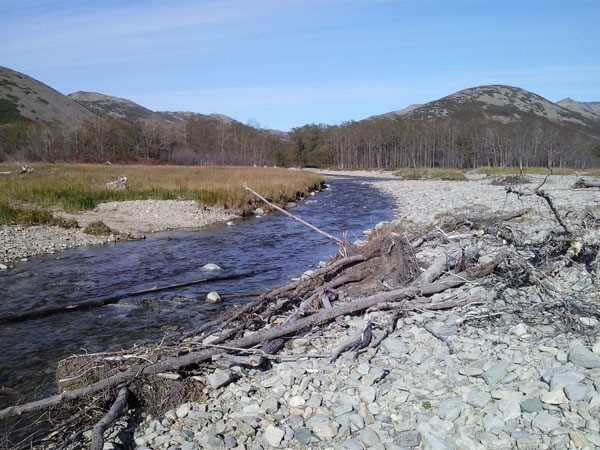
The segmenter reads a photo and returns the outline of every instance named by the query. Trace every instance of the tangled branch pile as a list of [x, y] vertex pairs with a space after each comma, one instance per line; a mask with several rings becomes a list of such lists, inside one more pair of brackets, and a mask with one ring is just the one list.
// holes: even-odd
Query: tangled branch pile
[[[485, 320], [503, 311], [492, 311], [484, 317], [471, 317], [467, 310], [473, 304], [484, 304], [490, 300], [477, 286], [494, 286], [493, 291], [504, 300], [507, 310], [516, 311], [528, 321], [550, 320], [554, 323], [583, 331], [581, 316], [600, 319], [600, 310], [592, 300], [597, 297], [600, 278], [600, 221], [592, 210], [560, 214], [539, 186], [530, 192], [517, 191], [512, 187], [507, 188], [507, 194], [536, 195], [545, 200], [556, 221], [532, 237], [531, 230], [541, 222], [531, 220], [531, 211], [523, 210], [491, 215], [480, 213], [443, 218], [423, 232], [392, 226], [376, 231], [363, 247], [346, 247], [328, 264], [287, 285], [266, 293], [256, 301], [229, 310], [215, 320], [199, 328], [152, 346], [136, 347], [128, 351], [71, 356], [60, 362], [57, 377], [60, 393], [42, 400], [0, 410], [0, 420], [23, 415], [30, 417], [43, 411], [42, 419], [50, 424], [54, 432], [43, 440], [35, 439], [44, 448], [64, 448], [66, 441], [73, 448], [83, 448], [83, 432], [96, 426], [92, 439], [92, 448], [100, 448], [104, 430], [125, 410], [130, 418], [137, 409], [157, 414], [185, 401], [202, 399], [209, 387], [218, 387], [220, 381], [212, 374], [215, 367], [240, 367], [240, 376], [247, 369], [267, 370], [275, 362], [287, 358], [282, 350], [288, 341], [318, 329], [341, 316], [382, 311], [390, 327], [395, 327], [395, 318], [411, 311], [462, 309], [466, 321]], [[357, 341], [345, 344], [332, 355], [313, 355], [309, 357], [336, 357], [346, 350], [356, 351], [373, 344], [369, 324]], [[526, 306], [510, 304], [517, 287], [531, 296]]]

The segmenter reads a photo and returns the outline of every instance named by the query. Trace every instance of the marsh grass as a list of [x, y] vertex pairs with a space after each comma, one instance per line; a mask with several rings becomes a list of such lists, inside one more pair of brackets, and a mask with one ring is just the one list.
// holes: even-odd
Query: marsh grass
[[434, 180], [461, 181], [467, 181], [463, 171], [459, 169], [443, 168], [403, 168], [394, 172], [394, 175], [407, 180], [425, 180], [429, 179]]
[[[271, 168], [221, 167], [114, 165], [35, 164], [33, 173], [22, 175], [5, 175], [0, 177], [0, 206], [0, 223], [20, 223], [21, 216], [11, 211], [18, 209], [50, 213], [53, 209], [74, 212], [93, 209], [101, 202], [151, 199], [166, 200], [181, 199], [194, 200], [203, 205], [223, 207], [241, 213], [250, 212], [257, 204], [257, 200], [248, 192], [243, 189], [245, 182], [273, 202], [280, 204], [294, 200], [319, 186], [323, 180], [319, 175], [306, 172]], [[127, 176], [128, 188], [122, 191], [111, 191], [106, 188], [106, 183], [120, 176]], [[0, 165], [0, 171], [15, 171], [19, 166]]]

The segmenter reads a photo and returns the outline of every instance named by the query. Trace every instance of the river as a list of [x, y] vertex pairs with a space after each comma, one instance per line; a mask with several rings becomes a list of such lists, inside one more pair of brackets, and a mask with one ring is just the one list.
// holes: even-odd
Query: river
[[[112, 305], [0, 326], [0, 385], [16, 390], [19, 399], [29, 399], [46, 394], [53, 389], [55, 367], [58, 360], [73, 353], [117, 350], [160, 338], [173, 331], [197, 327], [214, 316], [223, 308], [248, 300], [249, 296], [284, 283], [333, 256], [337, 245], [282, 214], [275, 213], [264, 216], [236, 220], [233, 226], [217, 225], [193, 231], [166, 232], [150, 235], [144, 240], [123, 242], [111, 245], [73, 249], [54, 255], [36, 257], [12, 270], [0, 274], [0, 315], [19, 313], [43, 307], [69, 304], [161, 286], [217, 276], [242, 275], [239, 279], [195, 285], [175, 290], [128, 298]], [[338, 178], [329, 180], [329, 188], [299, 203], [292, 212], [331, 234], [345, 237], [351, 242], [362, 237], [362, 232], [379, 222], [392, 219], [394, 206], [391, 198], [368, 185], [367, 180], [358, 178]], [[205, 304], [204, 299], [208, 291], [218, 291], [225, 301], [219, 305]], [[217, 273], [205, 273], [200, 268], [207, 263], [216, 263], [224, 269]], [[0, 408], [16, 399], [0, 395]]]

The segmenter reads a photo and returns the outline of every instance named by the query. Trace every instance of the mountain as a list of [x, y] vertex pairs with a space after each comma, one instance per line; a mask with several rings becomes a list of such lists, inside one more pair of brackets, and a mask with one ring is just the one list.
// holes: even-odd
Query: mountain
[[149, 121], [167, 123], [182, 123], [188, 120], [192, 119], [209, 121], [228, 125], [239, 122], [232, 118], [222, 114], [211, 114], [207, 115], [193, 112], [171, 111], [153, 111], [130, 100], [122, 98], [94, 92], [89, 92], [80, 91], [69, 94], [69, 97], [90, 111], [101, 117], [108, 117], [130, 122], [143, 121]]
[[68, 97], [53, 89], [41, 82], [21, 73], [5, 67], [0, 67], [0, 124], [22, 121], [29, 121], [51, 123], [57, 123], [69, 126], [75, 126], [96, 118], [95, 114]]
[[576, 101], [570, 98], [565, 98], [565, 99], [558, 101], [557, 104], [564, 108], [574, 112], [576, 112], [592, 120], [599, 121], [600, 123], [600, 102], [582, 102]]
[[68, 95], [68, 97], [92, 112], [99, 116], [106, 116], [117, 119], [129, 120], [129, 121], [149, 119], [153, 116], [154, 112], [132, 101], [123, 98], [111, 96], [93, 92], [78, 91]]
[[539, 119], [561, 125], [575, 126], [583, 131], [600, 134], [599, 127], [600, 123], [588, 114], [554, 103], [539, 95], [517, 87], [502, 85], [487, 85], [462, 90], [440, 99], [425, 104], [404, 113], [403, 117], [420, 120], [453, 119], [463, 121], [474, 119], [481, 121], [499, 122], [503, 124], [522, 123], [532, 119]]

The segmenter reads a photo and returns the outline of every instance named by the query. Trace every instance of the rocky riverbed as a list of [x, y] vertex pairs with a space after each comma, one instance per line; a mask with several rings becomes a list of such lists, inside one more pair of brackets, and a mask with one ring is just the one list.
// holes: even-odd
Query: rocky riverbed
[[[458, 298], [472, 299], [462, 307], [449, 310], [414, 311], [395, 316], [387, 312], [372, 312], [365, 316], [345, 316], [324, 327], [289, 340], [283, 351], [272, 359], [272, 368], [267, 371], [213, 368], [204, 376], [206, 402], [186, 403], [158, 417], [147, 416], [135, 430], [133, 446], [140, 450], [177, 449], [186, 450], [225, 448], [248, 449], [292, 448], [347, 449], [587, 449], [600, 448], [600, 348], [598, 310], [593, 308], [600, 300], [597, 256], [589, 267], [562, 261], [542, 280], [531, 282], [512, 280], [510, 276], [465, 284], [460, 288], [432, 296], [431, 304], [440, 304]], [[547, 205], [537, 197], [507, 197], [504, 187], [491, 185], [489, 180], [454, 182], [401, 180], [376, 182], [376, 187], [392, 194], [398, 201], [398, 220], [423, 226], [442, 216], [462, 212], [507, 211], [532, 208], [526, 216], [510, 223], [510, 234], [521, 243], [541, 246], [560, 230]], [[545, 183], [569, 227], [590, 212], [592, 218], [598, 218], [598, 191], [570, 191], [573, 177], [552, 177]], [[445, 243], [476, 244], [482, 263], [504, 249], [527, 253], [511, 243], [477, 230], [474, 234], [444, 236]], [[374, 344], [356, 356], [344, 355], [332, 364], [328, 358], [340, 344], [360, 334], [367, 319], [375, 322]], [[419, 261], [430, 261], [439, 249], [425, 246], [417, 251]], [[597, 223], [584, 233], [583, 242], [597, 242]], [[569, 302], [576, 299], [579, 306], [557, 308], [556, 298]], [[542, 276], [534, 270], [528, 277]]]

